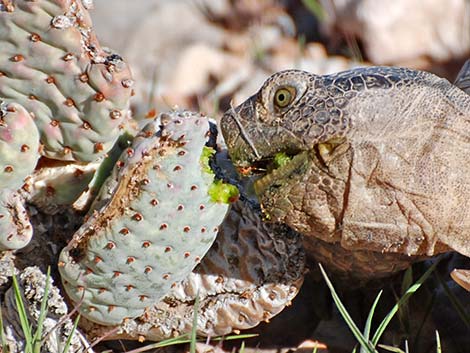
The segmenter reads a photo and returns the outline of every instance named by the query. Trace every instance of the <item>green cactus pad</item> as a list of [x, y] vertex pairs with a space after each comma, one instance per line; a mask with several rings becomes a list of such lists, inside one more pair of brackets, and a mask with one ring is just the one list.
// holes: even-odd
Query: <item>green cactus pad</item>
[[104, 184], [106, 191], [100, 195], [100, 202], [85, 224], [79, 229], [70, 243], [61, 253], [59, 267], [67, 294], [75, 303], [83, 299], [80, 311], [90, 320], [105, 325], [119, 324], [126, 318], [137, 317], [168, 292], [172, 285], [184, 279], [200, 261], [212, 244], [228, 209], [227, 203], [214, 202], [208, 192], [214, 182], [214, 174], [207, 170], [208, 163], [201, 163], [207, 150], [205, 146], [211, 138], [210, 120], [198, 114], [173, 112], [161, 115], [154, 121], [150, 123], [138, 134], [131, 147], [124, 151], [111, 176], [111, 180]]
[[15, 102], [25, 107], [33, 116], [40, 133], [43, 155], [50, 158], [62, 160], [93, 161], [106, 153], [113, 145], [123, 127], [128, 114], [128, 104], [131, 93], [132, 80], [128, 67], [119, 56], [101, 48], [92, 30], [90, 17], [84, 5], [90, 3], [77, 0], [38, 0], [34, 1], [18, 0], [13, 2], [0, 0], [0, 99], [8, 103]]
[[0, 190], [4, 189], [17, 190], [23, 183], [25, 178], [33, 172], [39, 155], [39, 135], [37, 129], [31, 116], [23, 107], [17, 104], [3, 104], [0, 99]]

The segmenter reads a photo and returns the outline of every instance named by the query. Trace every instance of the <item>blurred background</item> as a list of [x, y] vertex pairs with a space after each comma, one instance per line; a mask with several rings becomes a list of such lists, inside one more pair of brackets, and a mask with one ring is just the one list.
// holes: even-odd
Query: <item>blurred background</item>
[[339, 71], [362, 65], [395, 65], [427, 70], [452, 80], [470, 52], [470, 8], [468, 0], [202, 0], [95, 0], [92, 15], [97, 34], [102, 43], [116, 51], [130, 63], [137, 84], [133, 107], [139, 115], [151, 109], [164, 110], [177, 105], [181, 108], [201, 110], [215, 116], [228, 108], [231, 100], [236, 105], [255, 92], [267, 76], [276, 71], [288, 68], [297, 68], [320, 74]]

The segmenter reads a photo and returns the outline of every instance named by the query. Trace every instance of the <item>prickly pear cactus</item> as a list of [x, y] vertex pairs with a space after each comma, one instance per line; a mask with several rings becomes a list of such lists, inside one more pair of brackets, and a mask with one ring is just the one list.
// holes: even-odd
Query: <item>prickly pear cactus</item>
[[198, 114], [184, 113], [173, 113], [162, 115], [143, 129], [135, 139], [132, 146], [125, 151], [117, 163], [110, 182], [105, 185], [105, 195], [101, 195], [100, 207], [93, 212], [86, 223], [78, 230], [71, 242], [61, 253], [59, 267], [67, 294], [76, 303], [83, 301], [79, 310], [90, 320], [106, 325], [121, 323], [126, 318], [137, 317], [169, 291], [171, 286], [185, 278], [199, 262], [208, 250], [215, 239], [219, 225], [224, 219], [228, 206], [225, 202], [234, 195], [231, 189], [216, 181], [209, 165], [211, 149], [207, 144], [215, 141], [209, 120]]
[[35, 167], [37, 159], [39, 158], [39, 135], [31, 115], [21, 106], [17, 104], [2, 104], [0, 99], [0, 188], [5, 189], [19, 189], [27, 176], [31, 174]]
[[[197, 325], [197, 334], [201, 336], [211, 336], [226, 335], [233, 331], [250, 328], [270, 319], [290, 304], [302, 285], [305, 268], [305, 257], [302, 246], [302, 237], [284, 225], [262, 223], [260, 211], [254, 209], [246, 202], [240, 200], [232, 205], [231, 209], [221, 226], [216, 241], [198, 266], [184, 280], [173, 287], [163, 300], [156, 302], [138, 318], [127, 320], [109, 334], [111, 328], [82, 320], [82, 328], [89, 338], [98, 338], [106, 335], [106, 339], [145, 339], [158, 341], [191, 332], [194, 316], [194, 310], [198, 310]], [[199, 299], [199, 307], [193, 306], [197, 295]]]
[[118, 136], [126, 118], [132, 83], [130, 72], [127, 66], [118, 55], [106, 51], [100, 47], [92, 30], [90, 17], [85, 7], [92, 1], [68, 0], [39, 0], [35, 1], [19, 0], [0, 0], [0, 99], [7, 103], [14, 102], [20, 104], [32, 115], [40, 133], [41, 153], [50, 158], [64, 160], [93, 161], [103, 155], [111, 148]]
[[32, 228], [23, 204], [23, 199], [14, 191], [22, 185], [25, 178], [33, 171], [39, 156], [38, 150], [39, 146], [38, 133], [33, 120], [29, 113], [21, 106], [17, 104], [0, 104], [0, 219], [0, 251], [19, 249], [28, 244], [32, 236]]

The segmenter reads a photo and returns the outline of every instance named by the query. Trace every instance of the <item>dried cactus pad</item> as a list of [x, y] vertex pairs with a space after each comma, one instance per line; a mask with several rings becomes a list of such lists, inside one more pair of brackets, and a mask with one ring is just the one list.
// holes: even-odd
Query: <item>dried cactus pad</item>
[[93, 32], [89, 15], [84, 5], [91, 3], [78, 0], [41, 0], [33, 1], [19, 0], [15, 1], [0, 0], [0, 98], [8, 103], [13, 102], [19, 103], [31, 113], [40, 132], [43, 155], [53, 159], [66, 160], [92, 161], [104, 154], [111, 148], [119, 133], [127, 113], [132, 84], [131, 75], [127, 66], [120, 57], [101, 48]]
[[75, 302], [83, 301], [80, 308], [82, 314], [92, 321], [105, 325], [119, 324], [126, 318], [137, 317], [169, 291], [172, 285], [184, 279], [200, 261], [212, 244], [228, 209], [228, 203], [216, 202], [212, 191], [220, 186], [210, 168], [206, 144], [210, 142], [212, 125], [208, 119], [198, 114], [174, 112], [162, 115], [143, 129], [117, 162], [112, 178], [116, 178], [116, 183], [105, 183], [114, 186], [114, 190], [109, 190], [110, 199], [91, 215], [86, 223], [79, 229], [70, 243], [61, 253], [59, 267], [67, 294]]
[[30, 222], [29, 217], [24, 207], [24, 200], [17, 192], [13, 192], [7, 189], [0, 189], [0, 251], [9, 250], [16, 250], [22, 248], [28, 244], [32, 238], [33, 232], [32, 226]]

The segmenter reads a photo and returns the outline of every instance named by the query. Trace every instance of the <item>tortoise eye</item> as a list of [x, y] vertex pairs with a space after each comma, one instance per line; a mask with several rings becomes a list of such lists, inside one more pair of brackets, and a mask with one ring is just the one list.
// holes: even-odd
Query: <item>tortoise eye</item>
[[281, 108], [283, 108], [287, 106], [287, 105], [291, 103], [294, 97], [295, 91], [292, 87], [292, 89], [285, 87], [277, 90], [274, 97], [274, 101], [275, 105]]

